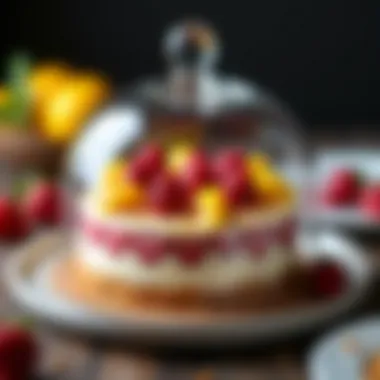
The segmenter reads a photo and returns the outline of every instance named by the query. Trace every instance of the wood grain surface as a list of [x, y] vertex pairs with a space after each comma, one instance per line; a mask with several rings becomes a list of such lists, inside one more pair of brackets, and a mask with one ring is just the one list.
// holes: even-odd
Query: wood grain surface
[[[37, 324], [36, 329], [42, 348], [41, 378], [53, 380], [244, 380], [291, 380], [306, 379], [305, 359], [308, 349], [323, 332], [331, 329], [333, 325], [326, 326], [324, 330], [305, 337], [279, 342], [271, 346], [229, 349], [222, 347], [205, 350], [200, 347], [195, 350], [184, 350], [179, 347], [175, 349], [163, 349], [159, 347], [140, 347], [136, 344], [131, 345], [126, 342], [117, 346], [107, 342], [89, 341], [83, 337], [73, 336], [66, 332], [50, 329], [46, 326]], [[380, 237], [372, 234], [360, 235], [352, 233], [352, 237], [367, 248], [374, 265], [380, 265]], [[358, 317], [378, 312], [380, 308], [380, 301], [373, 291], [358, 311], [334, 323], [336, 325], [344, 323]], [[14, 318], [23, 314], [9, 299], [3, 283], [0, 284], [0, 314], [3, 319]], [[347, 134], [346, 142], [351, 141], [365, 145], [375, 140], [370, 136], [363, 137], [361, 129], [355, 128]], [[336, 145], [336, 139], [324, 137], [322, 146]], [[3, 253], [0, 257], [0, 267], [10, 254], [8, 248], [3, 248]]]

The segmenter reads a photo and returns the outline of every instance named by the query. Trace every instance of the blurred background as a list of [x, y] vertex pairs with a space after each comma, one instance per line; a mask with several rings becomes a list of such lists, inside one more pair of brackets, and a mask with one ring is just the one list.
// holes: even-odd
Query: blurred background
[[[62, 159], [83, 128], [113, 98], [118, 90], [152, 74], [160, 74], [166, 69], [159, 45], [164, 32], [171, 23], [190, 17], [200, 18], [211, 22], [220, 35], [223, 47], [219, 70], [246, 78], [270, 89], [290, 106], [304, 123], [308, 145], [315, 145], [320, 161], [311, 194], [322, 197], [316, 204], [322, 216], [315, 212], [317, 221], [344, 228], [350, 238], [355, 230], [373, 232], [375, 239], [364, 236], [359, 239], [374, 258], [373, 265], [380, 269], [380, 158], [376, 139], [380, 118], [380, 44], [380, 0], [297, 0], [227, 1], [205, 0], [180, 1], [150, 0], [2, 0], [0, 14], [0, 241], [21, 243], [32, 233], [46, 227], [62, 226], [62, 188], [57, 175], [62, 167]], [[293, 349], [286, 344], [279, 355], [265, 363], [258, 356], [258, 366], [273, 372], [273, 363], [280, 363], [282, 352], [290, 356], [291, 374], [305, 372], [304, 352], [309, 349], [309, 342], [302, 341]], [[93, 374], [86, 377], [81, 374], [70, 378], [94, 378], [92, 366], [100, 358], [108, 358], [106, 350], [100, 351], [97, 346], [90, 359], [92, 364], [79, 364]], [[153, 364], [159, 369], [155, 378], [179, 378], [172, 376], [175, 359], [161, 366], [158, 359]], [[312, 136], [332, 132], [338, 137], [332, 153], [323, 154], [317, 149], [327, 147], [331, 141]], [[245, 369], [238, 364], [230, 377], [225, 377], [225, 367], [223, 362], [219, 376], [192, 377], [200, 380], [225, 379], [242, 379], [233, 375]], [[354, 149], [344, 153], [336, 149], [351, 138]], [[368, 301], [368, 311], [379, 313], [379, 299]], [[376, 147], [375, 151], [361, 150], [359, 138]], [[0, 313], [13, 314], [13, 308], [4, 302]], [[143, 369], [147, 364], [133, 361], [129, 362], [138, 369]], [[278, 190], [278, 182], [268, 180], [269, 188]], [[119, 136], [105, 124], [107, 135]], [[46, 347], [61, 346], [53, 340]], [[94, 172], [92, 156], [88, 167]], [[179, 374], [188, 365], [178, 367]], [[196, 129], [188, 123], [197, 137]], [[324, 202], [328, 207], [318, 207]]]
[[107, 74], [117, 84], [129, 82], [147, 74], [159, 72], [163, 67], [158, 44], [163, 31], [168, 24], [185, 16], [200, 16], [213, 22], [222, 35], [224, 46], [222, 69], [254, 80], [273, 89], [278, 95], [287, 101], [308, 124], [334, 124], [336, 129], [343, 124], [365, 123], [374, 125], [380, 121], [378, 90], [380, 79], [380, 54], [378, 40], [380, 29], [380, 3], [375, 0], [334, 0], [326, 1], [280, 0], [226, 2], [213, 0], [171, 1], [142, 0], [133, 2], [117, 0], [57, 0], [53, 1], [37, 0], [3, 0], [0, 16], [0, 56], [2, 61], [16, 49], [26, 49], [42, 60], [56, 58], [77, 66], [93, 67]]

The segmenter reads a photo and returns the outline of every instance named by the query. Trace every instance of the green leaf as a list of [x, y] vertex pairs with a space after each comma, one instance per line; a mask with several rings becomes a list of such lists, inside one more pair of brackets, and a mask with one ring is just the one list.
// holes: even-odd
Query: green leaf
[[11, 56], [8, 62], [6, 76], [6, 84], [9, 89], [11, 94], [11, 100], [1, 107], [0, 108], [0, 119], [13, 125], [21, 127], [26, 127], [28, 123], [27, 122], [30, 114], [32, 98], [29, 90], [28, 81], [32, 65], [32, 60], [26, 53], [18, 53]]
[[32, 61], [29, 55], [25, 53], [14, 53], [10, 58], [8, 62], [7, 75], [7, 82], [11, 87], [11, 88], [19, 90], [20, 92], [24, 92], [30, 72], [32, 65]]

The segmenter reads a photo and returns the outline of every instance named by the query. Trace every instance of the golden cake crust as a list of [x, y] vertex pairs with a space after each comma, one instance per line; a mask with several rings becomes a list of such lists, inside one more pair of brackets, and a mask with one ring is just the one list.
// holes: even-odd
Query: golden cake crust
[[224, 318], [240, 316], [255, 313], [270, 313], [289, 308], [301, 307], [315, 302], [305, 284], [304, 270], [300, 267], [295, 268], [285, 280], [271, 286], [253, 286], [235, 289], [228, 294], [226, 293], [221, 297], [194, 290], [167, 291], [127, 284], [95, 273], [74, 257], [70, 257], [56, 268], [53, 274], [53, 286], [62, 294], [69, 298], [96, 308], [102, 310], [129, 315], [133, 314], [157, 317], [175, 313], [199, 317], [203, 320], [209, 318]]

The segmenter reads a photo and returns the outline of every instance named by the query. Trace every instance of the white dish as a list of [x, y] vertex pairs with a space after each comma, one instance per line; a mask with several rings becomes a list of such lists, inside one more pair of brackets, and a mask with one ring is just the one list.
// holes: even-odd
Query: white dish
[[351, 380], [357, 380], [363, 378], [362, 374], [364, 366], [372, 354], [380, 352], [380, 317], [373, 317], [352, 324], [339, 329], [322, 338], [311, 351], [308, 357], [308, 377], [312, 380], [334, 380], [338, 379]]
[[[322, 150], [318, 152], [314, 163], [313, 178], [312, 182], [314, 187], [318, 191], [329, 174], [337, 168], [350, 168], [356, 170], [363, 175], [364, 179], [369, 182], [380, 181], [380, 156], [379, 152], [375, 150], [357, 149], [334, 149]], [[325, 207], [316, 202], [316, 207], [311, 208], [308, 219], [317, 222], [347, 228], [351, 228], [365, 230], [380, 230], [380, 224], [370, 220], [356, 207], [348, 208], [333, 208]]]
[[67, 300], [52, 290], [47, 275], [52, 265], [54, 265], [62, 258], [62, 254], [67, 251], [64, 236], [50, 234], [38, 238], [12, 255], [5, 272], [7, 283], [15, 299], [31, 313], [46, 320], [83, 333], [109, 337], [146, 339], [164, 344], [210, 344], [249, 343], [275, 339], [284, 335], [304, 332], [327, 322], [352, 308], [363, 298], [371, 278], [371, 269], [363, 250], [344, 238], [336, 235], [323, 235], [317, 238], [305, 234], [299, 240], [304, 252], [308, 252], [311, 258], [323, 255], [340, 261], [347, 269], [351, 277], [353, 286], [338, 299], [296, 311], [291, 310], [269, 315], [255, 315], [228, 320], [197, 321], [193, 323], [175, 316], [157, 320], [151, 315], [146, 318], [137, 317], [132, 315], [128, 317], [105, 314]]

